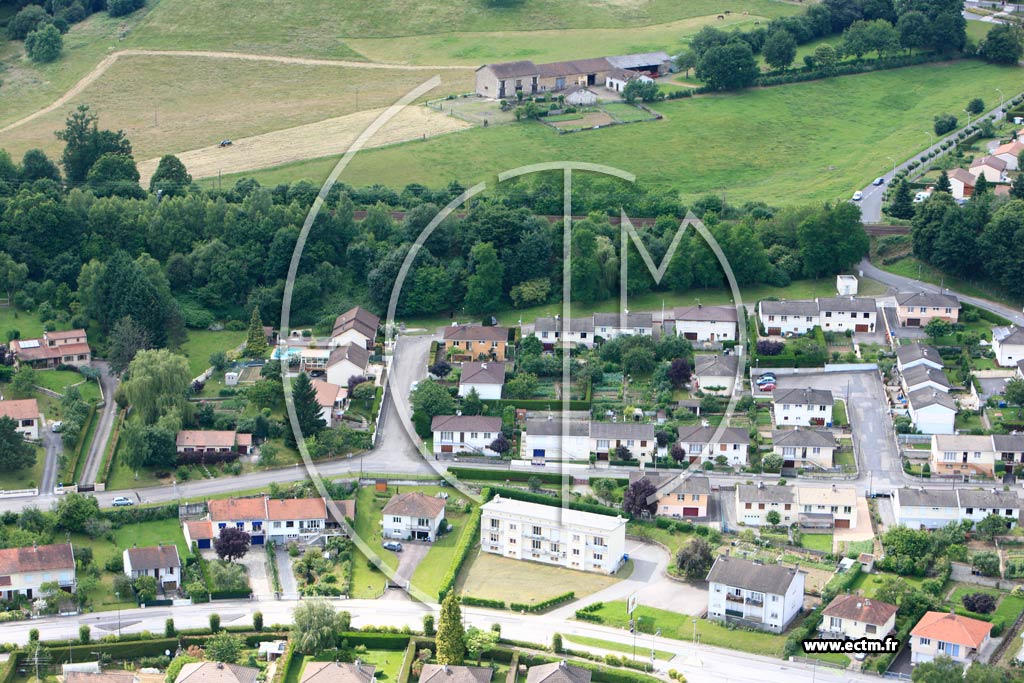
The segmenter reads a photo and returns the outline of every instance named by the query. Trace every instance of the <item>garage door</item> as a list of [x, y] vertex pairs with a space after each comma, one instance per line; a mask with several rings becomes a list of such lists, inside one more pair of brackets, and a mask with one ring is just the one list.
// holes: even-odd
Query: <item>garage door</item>
[[781, 336], [781, 327], [768, 327], [767, 330], [767, 334], [770, 336]]
[[920, 319], [914, 318], [908, 318], [906, 322], [906, 326], [911, 327], [920, 327]]
[[251, 538], [251, 545], [263, 545], [265, 536], [261, 535], [252, 535]]
[[855, 331], [865, 333], [869, 332], [869, 326], [866, 324], [859, 324], [855, 326]]
[[444, 453], [452, 453], [453, 451], [453, 446], [449, 445], [443, 445], [441, 448], [441, 452]]
[[688, 517], [694, 517], [698, 516], [699, 512], [698, 508], [694, 507], [683, 507], [683, 516]]
[[199, 549], [211, 549], [211, 539], [198, 539], [197, 544]]
[[844, 519], [836, 519], [835, 522], [835, 528], [850, 528], [850, 520]]

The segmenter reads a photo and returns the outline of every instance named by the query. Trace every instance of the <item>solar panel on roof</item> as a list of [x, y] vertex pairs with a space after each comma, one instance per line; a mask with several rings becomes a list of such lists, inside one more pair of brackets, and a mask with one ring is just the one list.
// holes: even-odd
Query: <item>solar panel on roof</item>
[[19, 346], [24, 349], [35, 348], [39, 348], [40, 345], [38, 340], [24, 340], [19, 342]]

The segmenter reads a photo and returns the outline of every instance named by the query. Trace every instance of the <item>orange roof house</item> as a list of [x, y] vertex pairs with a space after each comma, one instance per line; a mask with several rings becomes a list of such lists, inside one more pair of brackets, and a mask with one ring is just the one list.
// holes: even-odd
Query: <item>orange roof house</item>
[[940, 655], [948, 656], [955, 661], [969, 665], [989, 643], [993, 626], [991, 623], [966, 617], [953, 613], [928, 611], [911, 630], [912, 664], [929, 661]]

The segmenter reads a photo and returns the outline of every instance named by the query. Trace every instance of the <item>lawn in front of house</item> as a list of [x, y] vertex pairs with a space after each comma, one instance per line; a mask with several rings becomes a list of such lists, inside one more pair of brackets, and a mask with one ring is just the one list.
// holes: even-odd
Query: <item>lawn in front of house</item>
[[833, 545], [833, 534], [821, 534], [803, 533], [801, 540], [801, 547], [824, 552], [831, 553]]
[[617, 576], [581, 571], [524, 560], [512, 559], [481, 551], [471, 551], [471, 556], [461, 572], [456, 587], [460, 594], [483, 599], [502, 600], [509, 604], [513, 602], [527, 604], [539, 602], [573, 591], [577, 599], [608, 587], [629, 575], [624, 568]]
[[45, 447], [37, 445], [30, 444], [35, 451], [36, 461], [33, 466], [15, 470], [4, 469], [0, 471], [0, 490], [14, 490], [36, 488], [40, 485], [45, 467], [46, 456]]
[[[572, 634], [573, 635], [563, 635], [563, 640], [569, 644], [576, 644], [599, 649], [629, 654], [638, 651], [642, 657], [649, 657], [650, 653], [650, 649], [645, 642], [635, 649], [630, 645], [602, 639], [594, 638]], [[669, 661], [676, 655], [673, 653], [655, 649], [654, 652], [656, 658], [663, 661]]]
[[63, 370], [49, 370], [36, 372], [36, 385], [63, 395], [70, 385], [76, 385], [83, 399], [87, 402], [100, 400], [100, 389], [96, 382], [91, 380], [86, 381], [85, 377], [78, 372]]
[[183, 562], [191, 553], [186, 543], [180, 521], [175, 518], [148, 522], [141, 524], [133, 524], [124, 526], [114, 531], [115, 544], [117, 548], [126, 549], [134, 546], [143, 547], [173, 544], [177, 546], [179, 554]]
[[848, 425], [847, 410], [845, 400], [839, 399], [834, 402], [832, 413], [832, 420], [834, 425], [839, 427]]

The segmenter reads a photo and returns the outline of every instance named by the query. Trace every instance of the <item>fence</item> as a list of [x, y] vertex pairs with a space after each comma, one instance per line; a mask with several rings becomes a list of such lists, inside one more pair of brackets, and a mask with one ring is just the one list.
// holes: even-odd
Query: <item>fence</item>
[[914, 444], [931, 443], [931, 435], [919, 434], [897, 434], [897, 442], [900, 444]]
[[38, 488], [33, 488], [30, 489], [0, 490], [0, 498], [13, 498], [35, 496], [39, 494]]
[[996, 577], [987, 577], [974, 574], [971, 566], [963, 563], [955, 562], [951, 562], [951, 571], [950, 578], [954, 581], [956, 581], [994, 588], [1002, 590], [1011, 590], [1021, 584]]

